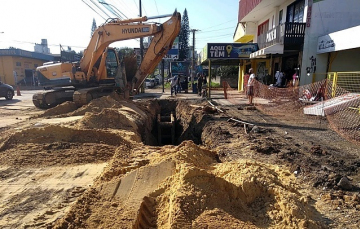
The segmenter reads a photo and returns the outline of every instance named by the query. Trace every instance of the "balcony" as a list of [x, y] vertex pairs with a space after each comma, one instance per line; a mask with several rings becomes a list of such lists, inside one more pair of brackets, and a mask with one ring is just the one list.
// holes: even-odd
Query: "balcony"
[[250, 53], [250, 58], [266, 58], [266, 54], [283, 54], [285, 49], [299, 50], [300, 47], [303, 43], [304, 39], [305, 29], [306, 23], [287, 23], [278, 26], [273, 29], [269, 30], [266, 34], [261, 35], [257, 37], [257, 42], [260, 50], [251, 54]]
[[306, 23], [294, 23], [286, 22], [286, 23], [279, 25], [274, 28], [270, 30], [265, 34], [263, 34], [257, 37], [257, 41], [259, 48], [259, 49], [263, 49], [267, 47], [269, 47], [276, 44], [280, 44], [286, 46], [299, 46], [303, 44], [304, 40], [305, 31]]

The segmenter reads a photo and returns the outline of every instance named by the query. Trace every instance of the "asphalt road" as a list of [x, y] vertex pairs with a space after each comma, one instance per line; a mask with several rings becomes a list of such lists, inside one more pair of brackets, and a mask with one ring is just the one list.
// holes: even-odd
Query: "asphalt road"
[[40, 90], [25, 90], [20, 92], [21, 96], [17, 96], [15, 91], [15, 97], [11, 100], [7, 100], [4, 98], [0, 98], [0, 129], [8, 126], [28, 119], [32, 115], [43, 112], [43, 111], [35, 107], [32, 102], [32, 95]]

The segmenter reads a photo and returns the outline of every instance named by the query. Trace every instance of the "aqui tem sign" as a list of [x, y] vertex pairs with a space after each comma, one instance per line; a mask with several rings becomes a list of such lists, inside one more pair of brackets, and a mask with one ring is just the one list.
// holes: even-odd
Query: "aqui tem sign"
[[208, 43], [207, 46], [207, 58], [210, 59], [232, 59], [245, 58], [249, 58], [250, 54], [256, 51], [258, 51], [258, 45], [253, 43]]

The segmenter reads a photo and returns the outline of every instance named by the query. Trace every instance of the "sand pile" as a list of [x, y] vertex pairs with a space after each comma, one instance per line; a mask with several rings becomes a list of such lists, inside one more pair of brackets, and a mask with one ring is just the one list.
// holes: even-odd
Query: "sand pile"
[[91, 228], [202, 228], [282, 228], [286, 227], [319, 228], [322, 226], [315, 222], [321, 217], [312, 206], [309, 198], [301, 196], [296, 190], [295, 177], [288, 171], [279, 167], [248, 161], [238, 161], [230, 163], [218, 163], [216, 153], [205, 149], [196, 145], [190, 141], [186, 141], [178, 146], [152, 147], [138, 145], [119, 147], [107, 169], [96, 183], [71, 209], [67, 215], [55, 224], [57, 228], [76, 228], [80, 227]]

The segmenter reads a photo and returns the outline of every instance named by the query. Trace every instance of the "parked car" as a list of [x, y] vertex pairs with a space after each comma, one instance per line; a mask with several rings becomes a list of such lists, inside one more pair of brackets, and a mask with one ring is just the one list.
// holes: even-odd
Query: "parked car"
[[8, 100], [11, 100], [13, 98], [14, 94], [14, 88], [11, 86], [7, 84], [0, 82], [0, 97], [5, 97], [7, 101]]
[[160, 75], [156, 75], [155, 78], [155, 80], [159, 82], [159, 84], [162, 84], [162, 76]]
[[156, 85], [160, 85], [160, 80], [157, 78], [155, 78], [155, 81]]
[[145, 86], [149, 88], [151, 88], [155, 86], [155, 81], [156, 80], [147, 78], [146, 80], [145, 78]]

